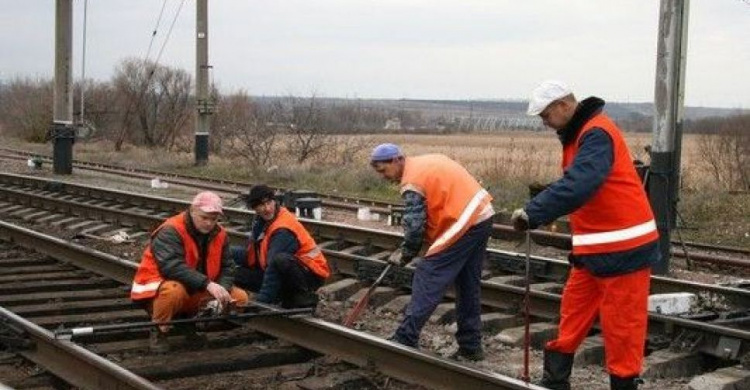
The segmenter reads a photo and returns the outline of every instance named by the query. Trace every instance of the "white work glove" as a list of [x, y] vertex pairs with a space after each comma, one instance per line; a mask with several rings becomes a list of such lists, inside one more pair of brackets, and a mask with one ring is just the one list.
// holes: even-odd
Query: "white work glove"
[[414, 259], [415, 255], [409, 255], [408, 253], [404, 254], [403, 248], [399, 248], [392, 253], [389, 257], [387, 261], [392, 264], [397, 266], [401, 266], [410, 263]]
[[206, 289], [210, 295], [211, 295], [218, 301], [221, 306], [221, 309], [227, 307], [231, 300], [231, 296], [227, 290], [222, 286], [214, 282], [209, 282], [209, 283]]
[[511, 218], [511, 223], [516, 231], [525, 231], [529, 229], [529, 219], [527, 214], [523, 208], [520, 208], [513, 211]]
[[391, 253], [387, 260], [389, 264], [390, 263], [397, 266], [401, 266], [402, 264], [402, 249], [400, 248]]

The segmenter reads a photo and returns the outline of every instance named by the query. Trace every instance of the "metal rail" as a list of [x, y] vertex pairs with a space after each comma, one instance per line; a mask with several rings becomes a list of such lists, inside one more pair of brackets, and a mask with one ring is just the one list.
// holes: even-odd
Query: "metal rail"
[[[383, 232], [314, 221], [304, 221], [312, 231], [331, 240], [328, 246], [321, 244], [335, 271], [347, 274], [356, 274], [357, 265], [377, 261], [370, 258], [330, 248], [346, 236], [346, 242], [352, 244], [365, 242], [359, 248], [366, 248], [370, 241], [391, 241], [391, 248], [395, 247], [394, 237], [398, 239], [400, 235], [391, 233], [383, 236]], [[750, 290], [686, 282], [654, 276], [652, 280], [653, 290], [661, 292], [690, 291], [699, 294], [710, 294], [719, 296], [743, 307], [749, 300]], [[498, 285], [483, 281], [484, 304], [493, 307], [511, 309], [517, 305], [517, 297], [522, 289], [514, 286]], [[558, 309], [554, 294], [535, 292], [531, 298], [536, 311], [533, 315], [544, 318], [553, 318]], [[161, 221], [162, 217], [101, 208], [100, 213], [128, 214], [129, 220], [142, 228], [153, 226]], [[552, 266], [562, 270], [568, 265], [564, 262], [535, 257], [532, 261], [532, 268], [535, 275], [545, 275]], [[22, 191], [11, 190], [17, 192], [17, 197], [35, 204], [51, 205], [59, 200], [43, 195], [26, 193]], [[488, 251], [491, 256], [500, 257], [522, 265], [521, 255], [498, 251]], [[660, 328], [667, 332], [673, 332], [675, 328], [673, 323], [664, 324], [656, 314], [649, 318], [656, 322], [653, 328]], [[230, 236], [233, 241], [243, 242], [246, 238], [244, 233], [230, 229]], [[242, 214], [246, 219], [250, 213], [243, 210], [232, 210], [239, 218]], [[710, 348], [720, 352], [719, 344], [722, 340], [715, 340]], [[185, 202], [174, 202], [172, 207], [179, 209], [184, 208]], [[87, 207], [100, 207], [87, 205], [77, 205], [80, 209], [79, 213], [84, 214]], [[695, 329], [703, 329], [706, 325], [695, 320]], [[719, 336], [735, 338], [736, 334], [730, 332]], [[161, 197], [162, 205], [168, 205], [171, 200]], [[372, 240], [372, 234], [380, 234], [380, 239]], [[40, 196], [44, 199], [32, 200]], [[126, 193], [118, 191], [121, 195]]]
[[[404, 347], [388, 341], [315, 318], [283, 318], [261, 317], [249, 322], [246, 326], [324, 354], [336, 356], [352, 364], [374, 367], [380, 371], [397, 379], [435, 389], [531, 389], [544, 390], [540, 386], [528, 385], [516, 379], [466, 366], [420, 351]], [[11, 240], [18, 244], [55, 257], [60, 260], [85, 268], [98, 262], [110, 264], [99, 269], [122, 268], [115, 275], [130, 275], [128, 282], [132, 281], [135, 269], [135, 264], [122, 260], [114, 260], [112, 256], [73, 244], [21, 227], [0, 221], [0, 237]], [[122, 388], [115, 385], [107, 386], [85, 383], [80, 387], [89, 388]], [[55, 340], [54, 346], [61, 345], [84, 350], [64, 340]], [[66, 360], [57, 356], [52, 358], [45, 351], [44, 358]], [[54, 363], [44, 359], [42, 366]], [[45, 331], [49, 337], [54, 338], [50, 332]], [[8, 312], [14, 319], [19, 318]], [[67, 370], [58, 369], [61, 373]]]
[[[211, 178], [194, 175], [189, 175], [138, 168], [129, 168], [108, 164], [75, 160], [73, 164], [80, 168], [105, 173], [137, 178], [150, 179], [154, 177], [167, 178], [167, 182], [180, 185], [211, 190], [238, 195], [243, 193], [242, 189], [251, 187], [253, 183]], [[329, 207], [356, 211], [359, 207], [368, 206], [376, 213], [388, 214], [393, 207], [402, 207], [401, 203], [321, 193], [316, 194], [322, 198], [322, 204]], [[571, 241], [567, 221], [563, 220], [556, 222], [556, 227], [564, 232], [556, 232], [539, 229], [531, 232], [532, 239], [538, 244], [567, 250], [571, 249]], [[726, 256], [709, 255], [700, 253], [689, 253], [690, 259], [695, 261], [727, 266], [746, 268], [750, 268], [750, 261]], [[509, 216], [498, 212], [495, 218], [492, 235], [496, 239], [521, 240], [524, 233], [516, 231], [510, 226], [496, 222], [509, 220]], [[686, 245], [705, 250], [718, 250], [748, 255], [750, 249], [720, 246], [689, 242]], [[0, 148], [0, 150], [26, 156], [40, 156], [34, 153], [6, 148]], [[682, 258], [687, 257], [683, 249], [670, 249], [671, 256]], [[286, 192], [289, 188], [277, 187], [278, 190]], [[681, 242], [672, 241], [673, 246]], [[49, 160], [49, 157], [44, 156], [41, 158]], [[6, 156], [11, 159], [15, 156]]]
[[[90, 202], [81, 203], [59, 198], [45, 191], [31, 193], [21, 188], [17, 189], [0, 187], [0, 199], [11, 199], [17, 203], [53, 211], [60, 211], [136, 227], [149, 232], [163, 221], [163, 215], [170, 215], [186, 209], [190, 202], [167, 198], [138, 194], [122, 191], [65, 183], [64, 194], [79, 195], [87, 199], [92, 198], [111, 201], [123, 205], [134, 205], [147, 206], [158, 211], [153, 213], [130, 211], [131, 208], [123, 209], [99, 206]], [[402, 234], [314, 220], [300, 219], [305, 227], [320, 240], [328, 240], [320, 245], [335, 271], [350, 275], [357, 275], [357, 262], [369, 263], [378, 251], [395, 249], [402, 240]], [[681, 292], [719, 296], [736, 305], [746, 304], [750, 299], [750, 290], [682, 281], [666, 277], [652, 276], [652, 293]], [[531, 256], [532, 273], [535, 277], [562, 282], [567, 276], [570, 267], [568, 262], [539, 256]], [[524, 266], [524, 256], [520, 253], [491, 249], [487, 249], [488, 266], [508, 272], [521, 272]], [[227, 208], [225, 214], [230, 239], [237, 244], [244, 244], [247, 238], [245, 231], [247, 221], [253, 215], [251, 211]], [[53, 182], [48, 180], [16, 175], [4, 174], [0, 178], [10, 178], [15, 185], [45, 188]]]
[[69, 341], [55, 339], [53, 333], [32, 323], [0, 306], [0, 326], [12, 327], [27, 344], [25, 347], [14, 351], [25, 358], [37, 364], [76, 387], [87, 389], [112, 389], [157, 390], [161, 388], [141, 377]]

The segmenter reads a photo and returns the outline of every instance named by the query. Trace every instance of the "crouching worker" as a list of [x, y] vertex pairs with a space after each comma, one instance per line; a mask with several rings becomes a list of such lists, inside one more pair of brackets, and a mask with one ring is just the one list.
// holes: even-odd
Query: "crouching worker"
[[310, 234], [294, 215], [276, 202], [273, 189], [265, 185], [257, 185], [252, 187], [246, 199], [248, 207], [255, 212], [256, 216], [251, 226], [251, 234], [247, 247], [232, 246], [233, 258], [239, 267], [235, 279], [235, 285], [257, 293], [254, 300], [261, 303], [278, 304], [285, 308], [316, 307], [318, 300], [316, 291], [331, 273], [326, 259]]
[[[144, 304], [153, 321], [159, 323], [169, 322], [177, 316], [194, 316], [214, 299], [224, 311], [231, 305], [244, 306], [248, 300], [247, 292], [233, 286], [234, 266], [225, 229], [216, 223], [222, 214], [222, 202], [219, 196], [211, 192], [200, 192], [193, 200], [188, 210], [168, 219], [151, 234], [150, 241], [143, 254], [131, 288], [131, 299]], [[152, 352], [163, 353], [169, 350], [167, 335], [171, 326], [163, 325], [152, 331], [150, 345]], [[194, 327], [187, 327], [188, 336], [197, 340]]]

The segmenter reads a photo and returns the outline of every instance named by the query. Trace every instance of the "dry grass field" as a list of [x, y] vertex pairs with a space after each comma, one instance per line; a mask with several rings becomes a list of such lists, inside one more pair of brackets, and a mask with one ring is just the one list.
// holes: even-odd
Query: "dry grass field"
[[[385, 134], [340, 136], [331, 142], [324, 155], [303, 164], [297, 164], [293, 156], [278, 153], [270, 168], [251, 167], [243, 159], [230, 159], [211, 154], [209, 167], [193, 167], [194, 156], [190, 153], [168, 153], [163, 151], [127, 146], [120, 152], [114, 152], [112, 145], [106, 142], [80, 142], [75, 145], [74, 158], [83, 160], [109, 162], [114, 164], [174, 171], [252, 182], [266, 182], [272, 185], [393, 200], [398, 200], [397, 188], [380, 180], [369, 167], [367, 161], [370, 149], [382, 141], [400, 144], [406, 154], [443, 153], [465, 165], [493, 193], [497, 210], [510, 210], [523, 204], [527, 197], [527, 185], [535, 181], [548, 182], [560, 176], [560, 144], [552, 130], [539, 132], [513, 132], [485, 134], [422, 135], [404, 134]], [[721, 190], [710, 174], [709, 167], [700, 159], [698, 136], [688, 135], [683, 138], [681, 198], [678, 208], [684, 223], [683, 235], [687, 239], [750, 247], [750, 194], [732, 194]], [[651, 142], [651, 134], [629, 132], [626, 136], [633, 157], [648, 162], [648, 155], [643, 148]], [[51, 145], [27, 144], [9, 139], [5, 144], [50, 155]], [[350, 158], [343, 159], [344, 149], [349, 149]], [[358, 152], [351, 154], [352, 144]]]

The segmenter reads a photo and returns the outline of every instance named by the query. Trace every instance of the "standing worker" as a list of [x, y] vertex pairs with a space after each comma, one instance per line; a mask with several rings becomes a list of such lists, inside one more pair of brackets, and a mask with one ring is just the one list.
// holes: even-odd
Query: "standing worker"
[[568, 258], [572, 266], [563, 292], [558, 336], [545, 346], [542, 385], [551, 389], [568, 389], [575, 351], [585, 338], [598, 314], [603, 334], [607, 368], [610, 375], [611, 390], [637, 389], [644, 352], [647, 323], [647, 311], [651, 266], [659, 261], [658, 234], [652, 211], [642, 184], [632, 162], [631, 156], [620, 130], [603, 111], [604, 101], [594, 96], [578, 102], [569, 87], [558, 81], [546, 81], [533, 91], [528, 108], [528, 115], [539, 115], [545, 125], [556, 130], [563, 147], [562, 159], [563, 177], [532, 198], [524, 207], [513, 212], [511, 220], [517, 230], [523, 231], [547, 224], [569, 213], [573, 249]]
[[[143, 254], [131, 288], [131, 300], [144, 303], [153, 321], [159, 323], [169, 322], [177, 315], [195, 315], [211, 301], [216, 300], [221, 311], [225, 311], [231, 303], [243, 307], [248, 301], [247, 293], [241, 289], [233, 286], [234, 266], [225, 229], [217, 224], [222, 213], [222, 199], [214, 193], [206, 191], [196, 195], [188, 210], [168, 219], [154, 231]], [[152, 352], [163, 353], [170, 349], [167, 336], [170, 329], [169, 325], [163, 325], [152, 331], [150, 345]]]
[[388, 261], [397, 265], [406, 264], [416, 257], [425, 240], [429, 246], [423, 260], [417, 263], [412, 282], [412, 295], [404, 319], [391, 339], [403, 345], [417, 348], [422, 328], [442, 299], [445, 292], [450, 285], [455, 285], [458, 328], [456, 334], [459, 349], [451, 358], [478, 361], [484, 358], [481, 342], [481, 321], [480, 278], [488, 240], [491, 230], [494, 211], [491, 204], [492, 197], [460, 164], [441, 154], [431, 154], [412, 157], [405, 157], [397, 145], [386, 143], [374, 148], [371, 155], [371, 165], [383, 178], [400, 184], [400, 189], [405, 205], [402, 221], [404, 228], [404, 240], [400, 248], [391, 255]]
[[233, 259], [239, 267], [235, 280], [237, 285], [257, 293], [254, 298], [257, 302], [273, 304], [280, 303], [284, 308], [315, 307], [319, 301], [316, 291], [330, 275], [330, 270], [326, 259], [311, 235], [292, 213], [277, 203], [274, 191], [268, 186], [262, 184], [252, 187], [246, 199], [248, 207], [254, 211], [256, 215], [251, 227], [251, 234], [247, 247], [232, 246]]

